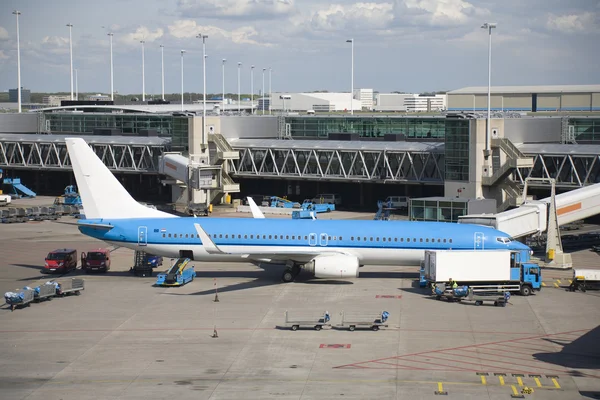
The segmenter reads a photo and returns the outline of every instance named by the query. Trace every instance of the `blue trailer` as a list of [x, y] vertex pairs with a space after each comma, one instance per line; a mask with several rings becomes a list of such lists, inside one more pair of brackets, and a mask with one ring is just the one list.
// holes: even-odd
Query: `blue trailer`
[[292, 214], [292, 219], [317, 219], [317, 215], [316, 217], [317, 212], [315, 211], [301, 210], [299, 211], [293, 211]]
[[22, 184], [20, 178], [4, 178], [3, 182], [5, 190], [11, 197], [18, 198], [36, 198], [36, 193]]
[[335, 210], [335, 204], [333, 203], [315, 203], [310, 199], [305, 199], [302, 204], [301, 206], [302, 210], [307, 211], [315, 211], [318, 213], [330, 212]]
[[270, 199], [270, 207], [289, 208], [301, 208], [301, 207], [300, 203], [291, 201], [287, 199], [276, 196], [271, 196]]

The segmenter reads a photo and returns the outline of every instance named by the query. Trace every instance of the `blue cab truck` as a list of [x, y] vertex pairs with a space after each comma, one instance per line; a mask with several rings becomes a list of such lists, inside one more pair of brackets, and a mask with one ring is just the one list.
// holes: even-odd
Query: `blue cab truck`
[[505, 250], [427, 250], [422, 264], [420, 282], [426, 281], [429, 285], [434, 284], [446, 283], [451, 279], [461, 285], [484, 290], [488, 289], [506, 292], [519, 293], [525, 297], [541, 289], [542, 285], [541, 269], [538, 264], [530, 262], [530, 253]]

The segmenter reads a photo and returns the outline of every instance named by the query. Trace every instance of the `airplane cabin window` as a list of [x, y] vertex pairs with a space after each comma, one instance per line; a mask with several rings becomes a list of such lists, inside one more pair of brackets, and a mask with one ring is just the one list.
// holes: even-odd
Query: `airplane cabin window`
[[417, 241], [416, 238], [413, 238], [413, 242], [416, 242]]
[[228, 234], [227, 235], [226, 233], [225, 238], [228, 239]]
[[437, 242], [440, 243], [441, 239], [440, 240], [438, 237]]
[[342, 240], [342, 236], [340, 236], [339, 238], [340, 242]]
[[248, 237], [248, 235], [244, 235], [244, 239], [247, 239]]
[[291, 239], [292, 237], [292, 240], [295, 240], [295, 235], [292, 235]]
[[397, 242], [398, 240], [397, 236], [396, 238], [395, 236], [394, 241]]
[[286, 240], [289, 240], [289, 235], [286, 235]]
[[180, 233], [179, 236], [181, 239], [183, 236], [183, 234]]
[[448, 241], [445, 239], [443, 239], [443, 243], [446, 243]]
[[308, 236], [304, 236], [304, 239], [307, 240], [308, 240]]
[[171, 238], [171, 234], [169, 232], [168, 237]]
[[388, 241], [391, 242], [392, 240], [392, 239], [388, 237]]
[[272, 235], [269, 235], [268, 238], [271, 239], [272, 239]]
[[386, 240], [385, 236], [382, 240], [385, 242]]
[[[428, 243], [429, 242], [429, 238], [426, 238], [426, 242]], [[422, 239], [421, 240], [422, 242]]]
[[222, 238], [224, 236], [221, 234], [219, 234], [219, 238]]
[[376, 237], [376, 241], [379, 241], [380, 238], [378, 237]]
[[162, 234], [163, 239], [165, 236], [166, 238], [166, 234]]
[[329, 241], [333, 239], [332, 238], [331, 236], [328, 236], [328, 239]]
[[452, 243], [452, 239], [449, 239], [449, 243]]

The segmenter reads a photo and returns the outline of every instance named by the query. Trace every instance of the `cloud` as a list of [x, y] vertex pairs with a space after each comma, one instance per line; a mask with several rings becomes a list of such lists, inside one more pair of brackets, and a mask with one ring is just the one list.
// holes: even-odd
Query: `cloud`
[[179, 0], [177, 6], [180, 13], [185, 17], [202, 18], [210, 18], [237, 19], [246, 18], [255, 20], [260, 19], [270, 19], [291, 14], [295, 11], [294, 0]]
[[598, 16], [596, 13], [588, 12], [584, 12], [580, 14], [559, 15], [549, 14], [546, 22], [546, 26], [549, 30], [567, 33], [571, 33], [582, 32], [590, 30], [598, 30]]
[[250, 26], [243, 27], [230, 31], [225, 30], [221, 28], [213, 26], [202, 26], [197, 24], [196, 21], [190, 20], [176, 20], [173, 24], [168, 26], [169, 35], [179, 39], [188, 38], [192, 38], [199, 34], [206, 35], [210, 38], [223, 38], [237, 44], [249, 44], [269, 47], [272, 44], [252, 39], [258, 35], [256, 29]]
[[138, 42], [142, 40], [149, 42], [153, 42], [163, 37], [165, 31], [160, 27], [153, 32], [144, 26], [140, 26], [133, 32], [127, 33], [120, 37], [120, 41], [124, 43], [129, 43]]
[[57, 48], [64, 47], [68, 47], [69, 45], [69, 39], [65, 37], [53, 36], [45, 36], [42, 41], [42, 45], [49, 46]]
[[9, 40], [9, 36], [8, 32], [5, 28], [0, 26], [0, 41], [5, 41]]
[[387, 27], [393, 19], [392, 11], [394, 6], [390, 3], [356, 3], [348, 6], [337, 4], [332, 4], [328, 8], [316, 11], [312, 15], [309, 20], [309, 25], [311, 29], [327, 31], [335, 31], [343, 29], [358, 29], [375, 30]]
[[475, 6], [468, 1], [460, 0], [396, 0], [394, 4], [394, 12], [395, 18], [398, 22], [405, 23], [412, 25], [426, 25], [439, 27], [443, 27], [464, 24], [469, 21], [472, 17], [488, 15], [489, 10]]

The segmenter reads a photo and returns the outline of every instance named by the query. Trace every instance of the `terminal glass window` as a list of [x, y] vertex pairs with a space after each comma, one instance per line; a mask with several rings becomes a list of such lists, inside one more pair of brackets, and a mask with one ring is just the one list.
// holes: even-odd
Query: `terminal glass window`
[[600, 118], [571, 118], [568, 123], [574, 127], [575, 140], [579, 143], [590, 143], [588, 142], [600, 143]]
[[469, 159], [470, 125], [469, 120], [448, 120], [446, 124], [445, 149], [445, 179], [449, 181], [469, 181]]
[[466, 215], [467, 213], [467, 202], [463, 201], [452, 201], [448, 199], [433, 198], [431, 199], [424, 198], [426, 199], [411, 199], [409, 216], [411, 221], [449, 222], [457, 222], [459, 216]]
[[382, 138], [386, 135], [391, 134], [402, 135], [410, 139], [429, 139], [441, 141], [445, 135], [446, 118], [436, 117], [423, 118], [409, 117], [378, 117], [368, 116], [364, 117], [358, 116], [354, 117], [342, 116], [290, 116], [286, 118], [286, 123], [290, 125], [291, 135], [295, 137], [312, 138], [328, 138], [330, 134], [351, 133], [358, 134], [360, 138]]
[[188, 117], [157, 114], [98, 113], [86, 112], [85, 113], [59, 112], [44, 114], [44, 118], [48, 122], [51, 134], [72, 134], [83, 135], [87, 134], [112, 135], [141, 135], [143, 130], [154, 131], [160, 137], [172, 137], [172, 150], [185, 151], [188, 145]]

